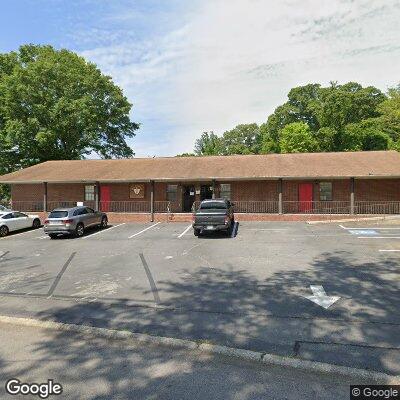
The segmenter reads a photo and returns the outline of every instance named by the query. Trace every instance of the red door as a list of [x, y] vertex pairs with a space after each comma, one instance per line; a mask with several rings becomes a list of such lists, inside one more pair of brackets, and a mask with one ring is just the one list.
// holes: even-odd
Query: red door
[[313, 192], [313, 184], [311, 183], [303, 183], [299, 184], [299, 212], [309, 212], [312, 210]]
[[100, 210], [106, 212], [108, 212], [110, 209], [110, 204], [111, 198], [110, 187], [108, 186], [100, 186]]

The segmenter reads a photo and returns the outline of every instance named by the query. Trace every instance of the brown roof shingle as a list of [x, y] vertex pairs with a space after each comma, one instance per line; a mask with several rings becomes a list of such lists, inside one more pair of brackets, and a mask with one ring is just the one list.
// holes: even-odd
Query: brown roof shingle
[[365, 152], [311, 153], [223, 156], [191, 157], [143, 158], [109, 160], [71, 160], [49, 161], [5, 175], [0, 176], [0, 183], [74, 182], [148, 181], [146, 180], [171, 181], [208, 180], [212, 179], [223, 180], [244, 179], [311, 178], [376, 177], [400, 177], [400, 153], [393, 151], [373, 151]]

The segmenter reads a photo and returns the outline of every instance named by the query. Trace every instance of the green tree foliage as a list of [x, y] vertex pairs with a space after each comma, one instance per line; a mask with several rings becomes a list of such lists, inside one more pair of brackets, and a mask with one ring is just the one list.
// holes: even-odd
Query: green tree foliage
[[[280, 137], [285, 126], [294, 122], [306, 122], [318, 144], [319, 151], [343, 151], [349, 149], [349, 144], [353, 139], [345, 137], [355, 128], [346, 129], [348, 125], [360, 123], [365, 120], [381, 118], [383, 103], [390, 109], [385, 96], [380, 90], [372, 86], [363, 88], [360, 84], [352, 82], [342, 85], [332, 82], [329, 87], [322, 87], [316, 83], [291, 89], [288, 95], [288, 101], [276, 109], [269, 117], [266, 123], [261, 126], [262, 140], [262, 153], [286, 151], [280, 147]], [[385, 141], [381, 135], [375, 135], [369, 142], [372, 149], [380, 149]], [[397, 95], [393, 91], [393, 106]], [[365, 144], [368, 139], [364, 139], [364, 144], [360, 148], [369, 147]], [[351, 144], [350, 148], [359, 148]], [[372, 130], [367, 131], [372, 135]]]
[[203, 132], [200, 138], [196, 140], [194, 148], [194, 152], [196, 156], [222, 155], [222, 146], [221, 139], [212, 131], [208, 132]]
[[254, 123], [250, 124], [244, 124], [238, 125], [233, 129], [225, 132], [222, 137], [222, 155], [241, 154], [256, 154], [260, 152], [261, 146], [261, 140], [260, 129], [258, 125]]
[[316, 139], [313, 135], [309, 126], [306, 122], [295, 122], [285, 126], [280, 133], [280, 148], [282, 153], [291, 153], [314, 152], [319, 151], [318, 143]]
[[259, 126], [254, 123], [250, 124], [245, 124], [237, 125], [234, 129], [227, 131], [220, 137], [213, 132], [203, 132], [200, 138], [196, 140], [194, 150], [195, 155], [199, 156], [212, 155], [252, 154], [256, 154], [260, 152], [261, 148], [261, 135]]
[[110, 77], [103, 75], [97, 67], [76, 54], [67, 50], [56, 50], [50, 46], [25, 45], [20, 47], [19, 51], [0, 55], [0, 173], [6, 172], [47, 160], [58, 159], [80, 159], [94, 152], [104, 158], [119, 157], [131, 157], [134, 153], [124, 140], [135, 135], [138, 124], [130, 121], [129, 115], [131, 105], [123, 94], [121, 89], [113, 83]]
[[174, 157], [192, 157], [196, 155], [193, 153], [180, 153], [182, 154], [178, 154]]
[[399, 147], [400, 137], [400, 85], [395, 88], [389, 89], [388, 93], [388, 97], [383, 102], [379, 104], [377, 108], [380, 115], [379, 120], [381, 129], [391, 137], [397, 148]]

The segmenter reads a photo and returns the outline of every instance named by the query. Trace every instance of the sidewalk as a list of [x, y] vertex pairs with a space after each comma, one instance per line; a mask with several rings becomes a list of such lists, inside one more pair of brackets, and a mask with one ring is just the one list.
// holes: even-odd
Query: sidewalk
[[[0, 398], [19, 398], [5, 394], [5, 382], [11, 378], [17, 378], [23, 382], [40, 383], [52, 379], [63, 386], [63, 394], [52, 398], [112, 399], [242, 399], [349, 399], [349, 383], [342, 378], [266, 366], [257, 367], [230, 359], [202, 354], [192, 351], [151, 347], [141, 348], [121, 342], [84, 336], [80, 334], [69, 332], [63, 332], [4, 324], [0, 324]], [[25, 399], [30, 397], [20, 396]]]

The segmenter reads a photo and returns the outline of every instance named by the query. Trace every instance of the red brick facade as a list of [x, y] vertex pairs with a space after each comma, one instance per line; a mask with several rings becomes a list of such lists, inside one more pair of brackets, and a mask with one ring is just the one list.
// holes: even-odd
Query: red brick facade
[[[400, 201], [400, 179], [365, 179], [363, 180], [355, 180], [355, 201]], [[231, 201], [278, 201], [279, 181], [264, 181], [259, 180], [255, 181], [231, 181]], [[73, 202], [84, 201], [85, 184], [47, 184], [48, 203], [57, 202]], [[138, 202], [150, 202], [151, 183], [143, 183], [145, 188], [144, 198], [134, 199], [130, 198], [130, 183], [100, 183], [100, 186], [110, 186], [111, 202]], [[44, 192], [44, 184], [20, 184], [12, 186], [12, 202], [43, 202]], [[282, 197], [284, 202], [294, 202], [299, 200], [299, 184], [304, 183], [313, 183], [313, 201], [320, 201], [319, 182], [315, 180], [307, 181], [283, 180], [282, 185]], [[347, 180], [332, 180], [332, 201], [339, 202], [350, 202], [351, 181]], [[167, 200], [167, 184], [163, 182], [155, 182], [154, 200], [160, 202]], [[177, 202], [174, 212], [182, 211], [183, 195], [182, 186], [190, 186], [190, 182], [182, 184], [176, 181], [178, 185]], [[192, 183], [196, 190], [195, 200], [200, 201], [199, 189], [202, 184], [212, 186], [212, 182]], [[216, 196], [219, 197], [219, 185], [216, 181]]]

